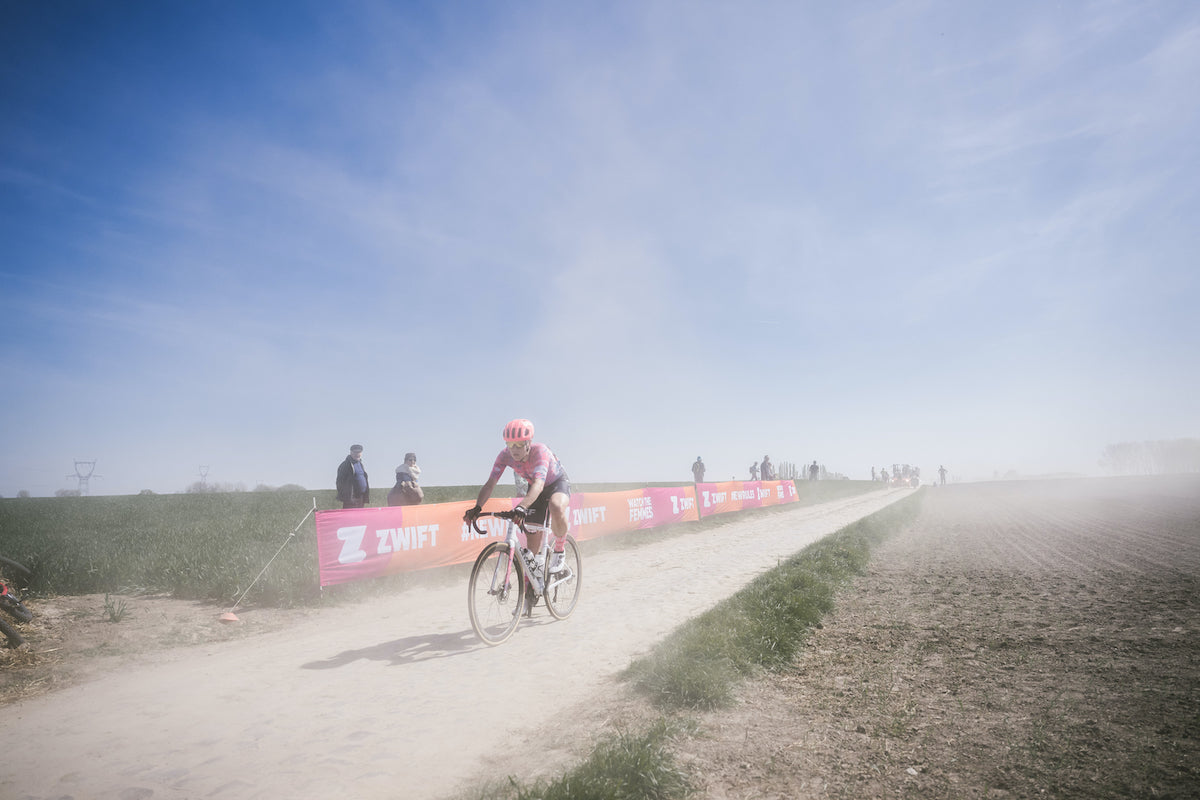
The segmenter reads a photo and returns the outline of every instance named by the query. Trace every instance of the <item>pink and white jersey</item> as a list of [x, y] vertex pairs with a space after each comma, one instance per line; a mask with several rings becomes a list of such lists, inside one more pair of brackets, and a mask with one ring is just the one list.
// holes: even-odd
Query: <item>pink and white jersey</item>
[[527, 459], [523, 462], [516, 461], [506, 448], [499, 453], [492, 468], [491, 478], [498, 479], [506, 467], [511, 467], [515, 473], [531, 483], [540, 476], [547, 486], [562, 477], [565, 472], [558, 459], [548, 447], [540, 443], [533, 443]]

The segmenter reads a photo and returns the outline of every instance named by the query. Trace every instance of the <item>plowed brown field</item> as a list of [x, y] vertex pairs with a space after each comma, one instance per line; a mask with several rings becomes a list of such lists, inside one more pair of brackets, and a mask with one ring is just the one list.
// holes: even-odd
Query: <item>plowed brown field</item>
[[703, 775], [706, 798], [1194, 798], [1200, 796], [1200, 476], [1074, 480], [966, 485], [926, 489], [923, 513], [915, 525], [879, 547], [868, 573], [838, 598], [838, 607], [786, 674], [766, 676], [745, 687], [738, 708], [706, 717], [699, 737], [683, 745], [686, 759]]

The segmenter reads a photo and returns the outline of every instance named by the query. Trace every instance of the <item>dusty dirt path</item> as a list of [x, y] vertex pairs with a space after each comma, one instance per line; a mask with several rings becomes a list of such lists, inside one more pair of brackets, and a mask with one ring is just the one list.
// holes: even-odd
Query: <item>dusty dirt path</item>
[[[466, 619], [464, 585], [415, 589], [369, 604], [313, 614], [302, 626], [250, 638], [173, 651], [159, 660], [2, 708], [5, 724], [0, 730], [0, 797], [121, 799], [353, 797], [357, 800], [440, 797], [506, 763], [499, 757], [506, 747], [607, 695], [617, 672], [678, 624], [704, 610], [804, 546], [909, 494], [908, 490], [885, 490], [816, 506], [788, 509], [631, 548], [597, 552], [586, 559], [584, 597], [571, 619], [553, 623], [544, 612], [498, 649], [478, 645]], [[533, 701], [518, 714], [516, 701], [495, 702], [501, 686], [516, 697], [537, 698], [547, 685], [547, 674], [530, 666], [555, 663], [565, 678], [556, 682], [554, 706]]]
[[1200, 798], [1200, 476], [984, 484], [928, 489], [918, 522], [877, 548], [868, 573], [839, 595], [837, 608], [808, 642], [790, 670], [745, 684], [738, 707], [705, 717], [699, 737], [683, 745], [684, 757], [703, 777], [702, 799], [723, 800], [910, 798], [953, 800], [968, 798]]

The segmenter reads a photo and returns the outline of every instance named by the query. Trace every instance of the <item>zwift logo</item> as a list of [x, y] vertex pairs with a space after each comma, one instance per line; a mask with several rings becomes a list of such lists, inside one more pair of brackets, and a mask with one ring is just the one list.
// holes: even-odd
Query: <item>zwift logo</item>
[[[377, 540], [375, 547], [376, 555], [385, 555], [390, 553], [422, 549], [437, 546], [437, 535], [440, 529], [440, 524], [430, 524], [377, 530], [373, 532]], [[343, 543], [338, 559], [339, 564], [349, 564], [360, 563], [366, 559], [367, 553], [364, 547], [364, 541], [367, 537], [367, 525], [345, 527], [337, 529], [336, 536]]]
[[670, 498], [673, 514], [677, 515], [684, 511], [690, 510], [695, 507], [695, 498], [675, 495], [671, 495]]
[[598, 522], [602, 522], [606, 521], [606, 507], [602, 506], [597, 506], [593, 507], [586, 507], [573, 510], [572, 517], [573, 527]]

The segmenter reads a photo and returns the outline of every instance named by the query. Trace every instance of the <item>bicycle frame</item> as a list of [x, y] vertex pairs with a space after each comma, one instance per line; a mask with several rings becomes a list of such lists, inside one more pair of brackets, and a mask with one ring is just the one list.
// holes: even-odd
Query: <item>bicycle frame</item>
[[[503, 587], [508, 585], [514, 570], [514, 561], [519, 553], [526, 551], [529, 534], [538, 532], [549, 533], [551, 528], [544, 522], [538, 523], [525, 522], [519, 525], [509, 516], [507, 520], [505, 543], [508, 548], [509, 557], [504, 561], [505, 575], [499, 576], [499, 563], [492, 579], [493, 591], [500, 591], [495, 587]], [[525, 583], [532, 588], [536, 596], [542, 595], [546, 587], [540, 579], [529, 570], [524, 569]], [[550, 546], [550, 537], [544, 535], [539, 553], [534, 555], [541, 555], [544, 563], [549, 554]], [[505, 512], [496, 512], [489, 515], [498, 516]], [[518, 532], [525, 534], [524, 542]]]

